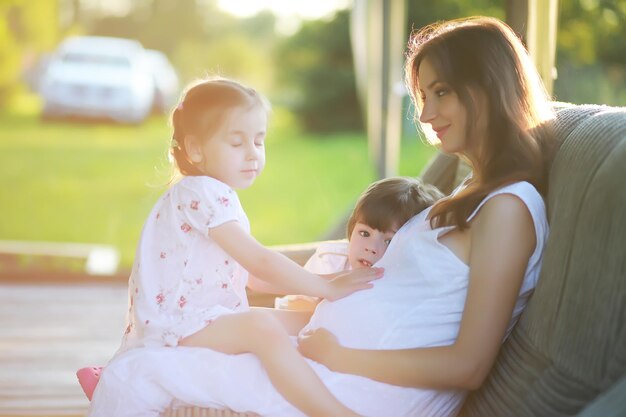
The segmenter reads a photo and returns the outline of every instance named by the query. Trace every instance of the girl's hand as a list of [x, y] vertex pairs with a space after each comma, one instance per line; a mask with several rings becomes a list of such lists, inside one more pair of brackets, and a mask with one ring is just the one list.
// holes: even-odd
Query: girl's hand
[[361, 268], [343, 273], [328, 281], [328, 290], [324, 297], [330, 301], [334, 301], [360, 290], [371, 288], [373, 286], [370, 281], [381, 278], [385, 269], [377, 267], [372, 268]]
[[341, 347], [336, 338], [331, 332], [323, 328], [316, 329], [302, 331], [298, 337], [298, 351], [304, 356], [324, 365], [332, 370], [332, 365], [339, 354]]

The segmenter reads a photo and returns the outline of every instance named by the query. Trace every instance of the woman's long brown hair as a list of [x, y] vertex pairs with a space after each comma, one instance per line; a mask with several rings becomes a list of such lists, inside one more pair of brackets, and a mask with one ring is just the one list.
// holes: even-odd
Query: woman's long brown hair
[[416, 119], [421, 107], [421, 99], [418, 75], [420, 65], [426, 57], [434, 67], [440, 80], [452, 88], [467, 111], [468, 137], [472, 136], [478, 110], [471, 92], [481, 91], [487, 99], [488, 125], [485, 137], [479, 138], [478, 154], [471, 163], [473, 173], [462, 190], [439, 201], [430, 212], [431, 224], [435, 227], [454, 225], [462, 229], [467, 227], [467, 219], [485, 196], [501, 186], [518, 181], [528, 181], [542, 193], [547, 192], [547, 177], [546, 160], [552, 148], [552, 140], [545, 123], [552, 115], [549, 99], [537, 72], [521, 42], [508, 26], [495, 18], [473, 17], [434, 24], [417, 31], [410, 39], [406, 67], [406, 82], [412, 99], [416, 107]]

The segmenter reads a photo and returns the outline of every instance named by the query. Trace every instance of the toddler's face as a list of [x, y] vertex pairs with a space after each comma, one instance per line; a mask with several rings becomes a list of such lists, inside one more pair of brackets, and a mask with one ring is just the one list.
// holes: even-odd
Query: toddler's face
[[393, 230], [382, 232], [363, 223], [357, 222], [350, 236], [349, 243], [348, 259], [352, 269], [370, 267], [381, 259], [397, 230], [394, 226]]

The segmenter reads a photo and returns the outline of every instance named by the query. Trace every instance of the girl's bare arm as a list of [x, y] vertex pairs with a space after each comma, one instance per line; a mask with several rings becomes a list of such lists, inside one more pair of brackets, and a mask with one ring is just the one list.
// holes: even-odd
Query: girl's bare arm
[[251, 274], [270, 283], [274, 289], [286, 294], [302, 294], [316, 296], [334, 300], [345, 296], [353, 292], [371, 287], [369, 281], [382, 276], [382, 270], [375, 268], [369, 268], [343, 275], [333, 280], [328, 280], [307, 271], [293, 261], [278, 252], [267, 248], [262, 245], [241, 227], [238, 222], [232, 221], [210, 229], [209, 234], [221, 247]]

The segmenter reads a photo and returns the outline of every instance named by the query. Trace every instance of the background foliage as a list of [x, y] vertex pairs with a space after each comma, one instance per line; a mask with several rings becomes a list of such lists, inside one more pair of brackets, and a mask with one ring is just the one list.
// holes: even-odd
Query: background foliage
[[350, 12], [346, 10], [338, 12], [331, 20], [310, 21], [305, 23], [297, 33], [281, 42], [276, 61], [281, 63], [278, 69], [279, 79], [284, 80], [283, 95], [287, 90], [287, 103], [299, 117], [304, 129], [314, 132], [324, 132], [340, 130], [363, 130], [362, 114], [357, 98], [349, 29]]
[[[311, 131], [361, 130], [363, 125], [355, 93], [349, 34], [349, 11], [341, 11], [326, 19], [304, 22], [296, 33], [287, 35], [276, 32], [276, 17], [267, 11], [245, 19], [238, 19], [220, 10], [214, 0], [149, 0], [129, 1], [127, 13], [114, 16], [94, 0], [1, 0], [0, 8], [0, 109], [10, 107], [14, 95], [24, 90], [25, 83], [36, 84], [37, 66], [64, 36], [79, 33], [137, 38], [146, 46], [164, 51], [174, 63], [184, 82], [207, 74], [222, 74], [241, 79], [268, 93], [275, 103], [287, 105], [296, 115], [304, 129]], [[560, 0], [557, 64], [559, 73], [555, 85], [555, 95], [558, 100], [624, 105], [626, 100], [626, 4], [623, 0]], [[503, 18], [506, 0], [447, 0], [429, 1], [407, 0], [409, 17], [406, 32], [437, 20], [479, 14], [491, 15]]]
[[[207, 74], [219, 74], [236, 78], [266, 93], [274, 105], [274, 115], [269, 138], [267, 170], [254, 187], [241, 193], [256, 235], [265, 244], [292, 243], [318, 239], [345, 214], [360, 191], [376, 177], [368, 156], [363, 124], [356, 95], [349, 32], [349, 11], [340, 11], [324, 19], [304, 22], [293, 34], [277, 31], [277, 18], [268, 11], [241, 20], [218, 9], [215, 0], [144, 0], [111, 2], [96, 0], [0, 0], [0, 213], [0, 239], [68, 241], [111, 243], [122, 249], [125, 264], [129, 263], [146, 213], [164, 188], [168, 167], [163, 153], [169, 136], [165, 118], [156, 116], [140, 127], [65, 123], [45, 124], [38, 121], [37, 81], [49, 55], [63, 38], [75, 34], [103, 35], [136, 38], [148, 47], [164, 51], [177, 68], [182, 84]], [[561, 0], [558, 36], [556, 98], [565, 102], [626, 105], [626, 4], [623, 0]], [[504, 18], [505, 0], [409, 0], [406, 32], [438, 20], [480, 14]], [[417, 175], [433, 150], [417, 142], [407, 115], [400, 170], [402, 175]], [[127, 5], [122, 11], [108, 8], [113, 4]]]
[[[131, 264], [142, 224], [156, 200], [165, 190], [171, 173], [165, 152], [169, 139], [168, 128], [162, 117], [153, 117], [140, 127], [67, 122], [41, 123], [36, 116], [6, 116], [0, 116], [0, 137], [12, 140], [0, 140], [0, 214], [0, 240], [33, 240], [102, 243], [110, 244], [120, 249], [124, 266]], [[271, 120], [267, 142], [267, 167], [253, 186], [238, 193], [251, 221], [253, 235], [266, 244], [300, 243], [318, 239], [348, 213], [357, 194], [374, 180], [374, 170], [369, 162], [363, 133], [338, 133], [321, 136], [306, 134], [293, 135], [288, 113], [276, 112]], [[403, 175], [417, 176], [434, 149], [408, 137], [403, 144], [401, 171]]]

